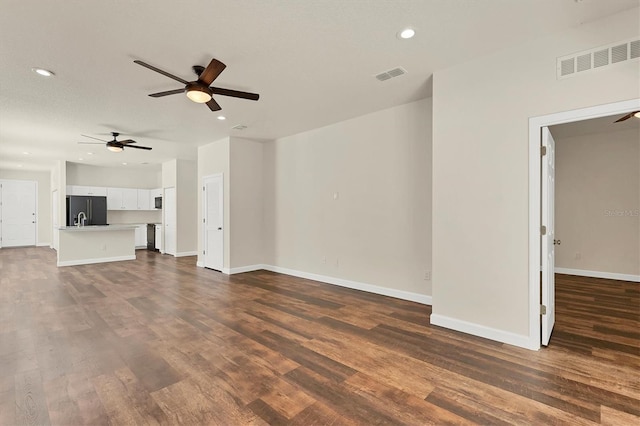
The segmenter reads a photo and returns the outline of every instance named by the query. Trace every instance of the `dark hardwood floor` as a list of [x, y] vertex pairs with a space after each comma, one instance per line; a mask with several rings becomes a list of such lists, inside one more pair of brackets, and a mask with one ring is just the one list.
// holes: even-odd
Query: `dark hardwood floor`
[[46, 248], [0, 249], [0, 424], [116, 425], [131, 424], [291, 424], [295, 425], [408, 424], [608, 424], [613, 425], [640, 424], [640, 284], [558, 275], [557, 280], [557, 321], [550, 347], [534, 352], [431, 326], [428, 306], [263, 271], [229, 276], [196, 267], [194, 258], [176, 258], [139, 250], [137, 261], [55, 268], [55, 252]]

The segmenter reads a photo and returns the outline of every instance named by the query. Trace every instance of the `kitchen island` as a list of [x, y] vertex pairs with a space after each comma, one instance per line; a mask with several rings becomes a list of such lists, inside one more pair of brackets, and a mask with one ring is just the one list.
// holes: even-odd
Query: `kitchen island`
[[59, 228], [59, 238], [57, 256], [57, 266], [68, 266], [119, 261], [135, 260], [135, 225], [99, 225], [95, 226], [64, 226]]

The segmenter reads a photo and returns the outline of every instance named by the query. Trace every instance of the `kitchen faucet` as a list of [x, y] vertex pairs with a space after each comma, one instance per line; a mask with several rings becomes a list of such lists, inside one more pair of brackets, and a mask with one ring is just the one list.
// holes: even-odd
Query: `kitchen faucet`
[[87, 218], [86, 213], [81, 211], [78, 214], [76, 222], [77, 226], [84, 226]]

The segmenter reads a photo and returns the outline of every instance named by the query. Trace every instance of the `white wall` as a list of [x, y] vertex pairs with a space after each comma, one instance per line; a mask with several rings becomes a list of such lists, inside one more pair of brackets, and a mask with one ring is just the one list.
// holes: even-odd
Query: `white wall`
[[547, 114], [634, 98], [640, 93], [639, 61], [630, 61], [562, 80], [556, 80], [556, 57], [639, 36], [640, 31], [637, 9], [590, 23], [434, 73], [433, 122], [433, 320], [447, 320], [449, 327], [465, 330], [483, 328], [497, 340], [521, 343], [529, 339], [528, 223], [528, 118]]
[[352, 281], [422, 295], [431, 295], [430, 281], [424, 279], [425, 272], [431, 271], [431, 99], [424, 99], [267, 143], [264, 147], [265, 223], [265, 263], [279, 267]]
[[0, 179], [37, 181], [37, 213], [38, 217], [37, 230], [37, 245], [49, 245], [52, 241], [52, 212], [51, 189], [51, 172], [27, 171], [0, 169]]
[[264, 263], [264, 214], [263, 149], [264, 143], [235, 137], [230, 139], [230, 211], [231, 239], [230, 248], [231, 252], [230, 267], [234, 268], [260, 264]]
[[198, 196], [197, 169], [196, 161], [178, 159], [176, 163], [177, 167], [176, 173], [177, 181], [176, 197], [178, 210], [177, 211], [177, 255], [195, 255], [197, 248], [197, 234], [198, 230], [197, 215], [197, 200]]
[[159, 168], [151, 165], [146, 169], [134, 169], [123, 167], [103, 167], [67, 162], [66, 171], [66, 175], [67, 185], [76, 185], [110, 187], [154, 189], [161, 187], [161, 172]]
[[555, 210], [555, 235], [562, 243], [555, 248], [555, 261], [556, 267], [578, 270], [640, 275], [640, 178], [640, 135], [636, 129], [603, 133], [598, 133], [575, 137], [561, 138], [556, 137]]
[[[223, 268], [230, 268], [231, 247], [230, 243], [231, 239], [230, 234], [231, 229], [230, 222], [230, 138], [225, 138], [209, 144], [198, 147], [198, 163], [197, 167], [198, 177], [198, 188], [202, 188], [203, 184], [203, 178], [210, 175], [222, 173], [224, 182], [224, 222], [223, 226], [224, 250]], [[197, 215], [198, 230], [197, 234], [198, 244], [198, 264], [203, 264], [202, 249], [203, 245], [202, 220], [202, 191], [198, 189], [197, 202]]]

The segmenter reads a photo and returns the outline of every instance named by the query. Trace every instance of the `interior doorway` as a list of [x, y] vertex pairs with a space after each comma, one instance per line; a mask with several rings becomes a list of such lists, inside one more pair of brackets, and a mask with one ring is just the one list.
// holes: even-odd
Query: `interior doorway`
[[[544, 145], [543, 136], [546, 128], [553, 125], [576, 122], [596, 118], [627, 113], [640, 110], [640, 98], [631, 100], [530, 118], [529, 123], [529, 287], [530, 303], [529, 316], [530, 338], [529, 347], [533, 349], [539, 349], [542, 342], [546, 345], [551, 334], [555, 312], [554, 290], [545, 285], [545, 279], [541, 281], [541, 277], [552, 275], [555, 271], [549, 269], [549, 262], [542, 262], [543, 252], [543, 244], [548, 243], [549, 239], [544, 237], [546, 231], [542, 216], [543, 200], [547, 198], [547, 194], [543, 193], [543, 182], [548, 181], [549, 176], [544, 174], [542, 165], [544, 161]], [[543, 334], [542, 326], [545, 322], [547, 335]], [[547, 285], [554, 282], [546, 280]]]
[[0, 233], [0, 247], [35, 246], [37, 238], [37, 181], [2, 180], [0, 183], [0, 218], [1, 222]]
[[203, 225], [204, 233], [203, 237], [204, 267], [220, 271], [222, 271], [224, 266], [224, 234], [223, 230], [224, 216], [224, 197], [223, 174], [217, 174], [204, 177], [203, 182]]

